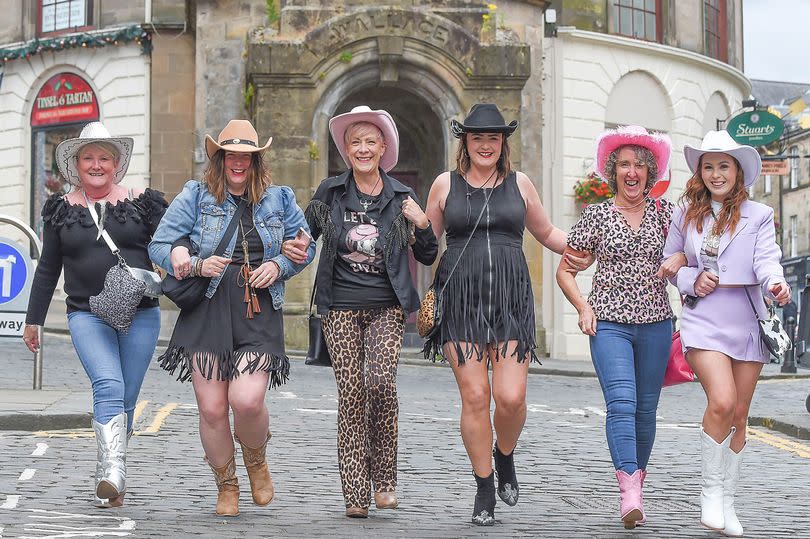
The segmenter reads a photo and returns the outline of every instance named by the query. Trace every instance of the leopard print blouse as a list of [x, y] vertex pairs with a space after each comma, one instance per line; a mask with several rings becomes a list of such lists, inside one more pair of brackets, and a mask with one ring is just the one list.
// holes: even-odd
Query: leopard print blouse
[[595, 255], [597, 266], [588, 300], [597, 319], [623, 323], [650, 323], [660, 321], [673, 316], [666, 291], [667, 281], [655, 276], [661, 264], [666, 232], [670, 227], [673, 205], [669, 201], [661, 200], [659, 209], [654, 200], [647, 198], [645, 205], [645, 211], [638, 231], [632, 230], [622, 214], [615, 208], [612, 200], [587, 206], [568, 235], [568, 243], [571, 248], [591, 252]]

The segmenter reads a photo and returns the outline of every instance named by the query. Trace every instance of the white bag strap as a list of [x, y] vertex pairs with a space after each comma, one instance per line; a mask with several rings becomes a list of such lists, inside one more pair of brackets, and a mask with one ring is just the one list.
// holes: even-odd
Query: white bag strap
[[104, 240], [113, 254], [119, 258], [123, 263], [123, 258], [121, 257], [120, 252], [113, 240], [106, 230], [101, 225], [98, 214], [95, 208], [95, 204], [91, 203], [91, 202], [84, 191], [82, 191], [86, 202], [89, 213], [99, 231], [99, 234]]

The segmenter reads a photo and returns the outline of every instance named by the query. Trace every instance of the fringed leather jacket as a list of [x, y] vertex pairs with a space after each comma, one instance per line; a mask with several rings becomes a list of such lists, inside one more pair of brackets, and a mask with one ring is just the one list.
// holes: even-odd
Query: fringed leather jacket
[[[402, 212], [402, 203], [409, 195], [414, 201], [419, 202], [413, 190], [380, 170], [383, 186], [380, 201], [380, 216], [377, 222], [383, 242], [383, 255], [388, 277], [399, 301], [406, 313], [414, 312], [419, 308], [420, 298], [412, 283], [408, 262], [407, 249], [410, 245], [411, 227]], [[337, 251], [338, 236], [343, 214], [346, 208], [345, 197], [353, 177], [351, 169], [343, 174], [323, 180], [305, 211], [305, 215], [314, 239], [323, 237], [320, 257], [316, 274], [316, 285], [315, 300], [319, 314], [326, 314], [332, 305], [332, 283], [335, 258]], [[411, 245], [416, 261], [429, 266], [435, 261], [438, 251], [438, 243], [430, 225], [424, 230], [414, 227], [415, 242]]]

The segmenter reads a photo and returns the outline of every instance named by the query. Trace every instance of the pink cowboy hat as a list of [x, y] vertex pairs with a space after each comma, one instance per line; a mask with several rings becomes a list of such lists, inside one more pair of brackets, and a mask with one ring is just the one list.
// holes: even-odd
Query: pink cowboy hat
[[386, 110], [372, 110], [367, 106], [363, 105], [355, 107], [349, 112], [333, 117], [329, 122], [329, 127], [332, 138], [340, 154], [347, 166], [351, 167], [345, 143], [345, 133], [350, 125], [360, 122], [368, 122], [378, 127], [381, 131], [386, 145], [386, 149], [380, 160], [380, 166], [386, 173], [394, 168], [398, 160], [399, 139], [397, 127], [391, 115]]
[[605, 130], [597, 139], [596, 162], [596, 171], [603, 179], [607, 180], [604, 169], [609, 155], [616, 149], [626, 145], [637, 145], [650, 150], [658, 166], [658, 176], [650, 179], [656, 181], [666, 176], [668, 171], [671, 153], [671, 140], [666, 134], [655, 132], [651, 133], [641, 126], [629, 125], [631, 126], [620, 126], [613, 130]]

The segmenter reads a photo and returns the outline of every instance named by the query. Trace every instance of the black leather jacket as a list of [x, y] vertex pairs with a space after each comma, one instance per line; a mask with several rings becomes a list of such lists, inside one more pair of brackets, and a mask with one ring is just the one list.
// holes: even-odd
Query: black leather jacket
[[[420, 299], [412, 283], [407, 256], [410, 234], [410, 225], [401, 212], [402, 201], [409, 196], [418, 203], [414, 191], [380, 170], [383, 186], [380, 201], [380, 216], [377, 222], [383, 242], [384, 257], [388, 278], [406, 314], [419, 309]], [[351, 169], [343, 174], [323, 180], [304, 213], [315, 241], [323, 235], [320, 259], [317, 267], [315, 300], [319, 314], [326, 314], [332, 305], [332, 284], [334, 263], [337, 250], [338, 235], [345, 209], [345, 196], [353, 177]], [[438, 251], [438, 242], [430, 226], [423, 230], [415, 227], [415, 243], [411, 246], [416, 260], [425, 265], [430, 265], [435, 261]]]

